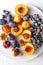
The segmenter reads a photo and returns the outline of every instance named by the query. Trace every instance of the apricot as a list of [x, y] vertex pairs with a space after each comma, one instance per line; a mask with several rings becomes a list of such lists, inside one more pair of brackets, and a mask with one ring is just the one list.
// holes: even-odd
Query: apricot
[[17, 36], [21, 34], [23, 30], [22, 26], [21, 25], [17, 25], [19, 26], [13, 27], [11, 29], [11, 33], [15, 36]]
[[14, 18], [14, 22], [19, 23], [23, 22], [22, 21], [22, 20], [21, 16], [15, 16]]
[[30, 27], [30, 23], [27, 21], [23, 21], [22, 25], [23, 29], [26, 29]]
[[28, 56], [29, 55], [33, 54], [34, 52], [34, 47], [31, 43], [27, 43], [24, 47], [24, 54]]
[[6, 24], [2, 26], [2, 30], [6, 35], [9, 31], [10, 33], [11, 28]]
[[26, 42], [28, 42], [30, 40], [31, 36], [31, 31], [29, 30], [24, 30], [24, 31], [21, 36], [21, 39]]
[[19, 42], [21, 46], [24, 46], [26, 43], [21, 39], [20, 38]]
[[22, 4], [18, 4], [15, 8], [15, 10], [16, 14], [21, 16], [22, 15], [23, 16], [27, 14], [28, 12], [28, 7]]
[[1, 34], [0, 35], [0, 39], [2, 40], [6, 40], [7, 39], [5, 34], [3, 33]]

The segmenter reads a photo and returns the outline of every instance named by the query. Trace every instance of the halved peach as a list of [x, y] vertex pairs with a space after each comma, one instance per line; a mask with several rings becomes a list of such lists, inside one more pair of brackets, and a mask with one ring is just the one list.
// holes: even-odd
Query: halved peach
[[16, 14], [21, 16], [22, 14], [23, 16], [26, 15], [28, 12], [28, 7], [26, 5], [22, 4], [18, 4], [15, 8], [15, 10]]
[[23, 41], [28, 42], [30, 40], [31, 36], [31, 31], [29, 30], [24, 30], [24, 32], [23, 32], [21, 37]]
[[11, 29], [11, 33], [15, 36], [17, 36], [21, 34], [23, 30], [22, 26], [21, 25], [17, 25], [19, 26], [13, 27]]
[[28, 56], [29, 55], [33, 54], [34, 52], [34, 47], [31, 43], [27, 43], [24, 47], [24, 54]]

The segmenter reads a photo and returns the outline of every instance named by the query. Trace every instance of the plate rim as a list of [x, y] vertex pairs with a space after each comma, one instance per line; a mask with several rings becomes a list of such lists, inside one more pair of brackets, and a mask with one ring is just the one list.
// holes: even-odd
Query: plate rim
[[[28, 60], [29, 61], [36, 58], [36, 57], [40, 55], [43, 51], [43, 49], [40, 53], [40, 54], [36, 55], [33, 59], [33, 57], [30, 59], [26, 59], [20, 60], [22, 59], [18, 60], [12, 59], [12, 58], [7, 55], [6, 55], [2, 52], [0, 52], [2, 55], [12, 60], [17, 61], [27, 61]], [[43, 12], [37, 7], [31, 4], [28, 5], [30, 5], [41, 12], [43, 15]], [[26, 3], [25, 2], [25, 4], [26, 4]]]

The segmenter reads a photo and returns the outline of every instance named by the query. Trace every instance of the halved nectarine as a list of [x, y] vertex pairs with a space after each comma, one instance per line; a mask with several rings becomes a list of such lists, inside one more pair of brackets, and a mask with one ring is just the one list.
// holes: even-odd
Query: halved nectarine
[[23, 16], [27, 14], [28, 12], [28, 7], [22, 4], [18, 4], [15, 8], [15, 11], [17, 15], [23, 15]]
[[24, 54], [26, 55], [30, 55], [34, 53], [34, 47], [31, 43], [27, 43], [24, 47]]
[[21, 37], [23, 41], [28, 42], [30, 40], [31, 36], [31, 31], [29, 30], [24, 30], [24, 32], [23, 32]]
[[19, 26], [13, 27], [11, 29], [11, 33], [15, 36], [17, 36], [21, 34], [23, 30], [22, 26], [21, 25], [17, 25]]

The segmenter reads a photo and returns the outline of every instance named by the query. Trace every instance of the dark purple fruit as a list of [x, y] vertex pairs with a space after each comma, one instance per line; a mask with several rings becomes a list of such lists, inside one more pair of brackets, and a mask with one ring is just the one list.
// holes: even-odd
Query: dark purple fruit
[[11, 43], [9, 41], [5, 41], [3, 44], [4, 48], [9, 48]]
[[7, 36], [8, 40], [15, 40], [15, 37], [10, 33], [8, 33]]
[[11, 13], [7, 10], [3, 10], [4, 13], [8, 14]]
[[3, 25], [7, 23], [7, 21], [3, 19], [0, 19], [0, 25]]
[[16, 25], [16, 23], [12, 21], [9, 21], [8, 25], [11, 27], [15, 27]]
[[13, 48], [20, 47], [19, 43], [15, 40], [14, 40], [10, 43], [13, 43], [11, 45]]

